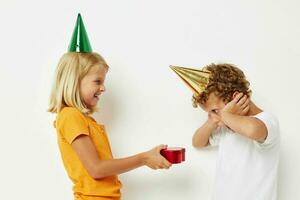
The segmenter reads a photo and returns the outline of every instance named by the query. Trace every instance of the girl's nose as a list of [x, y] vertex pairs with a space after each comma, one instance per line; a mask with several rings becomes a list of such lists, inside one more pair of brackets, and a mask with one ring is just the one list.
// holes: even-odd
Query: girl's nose
[[101, 85], [100, 89], [103, 93], [106, 89], [104, 85]]

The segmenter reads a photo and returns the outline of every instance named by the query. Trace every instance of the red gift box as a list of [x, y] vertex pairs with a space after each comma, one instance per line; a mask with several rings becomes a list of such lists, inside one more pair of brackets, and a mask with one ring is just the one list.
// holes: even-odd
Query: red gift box
[[162, 151], [160, 152], [162, 156], [166, 158], [169, 162], [173, 164], [177, 164], [182, 162], [185, 161], [185, 148], [177, 147], [169, 147], [165, 149], [160, 150]]

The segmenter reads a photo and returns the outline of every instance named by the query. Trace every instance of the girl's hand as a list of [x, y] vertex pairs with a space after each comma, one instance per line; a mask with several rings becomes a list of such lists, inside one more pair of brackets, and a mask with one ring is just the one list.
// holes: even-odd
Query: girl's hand
[[149, 168], [156, 169], [169, 169], [167, 168], [171, 167], [171, 163], [166, 160], [160, 153], [161, 150], [167, 148], [167, 145], [160, 145], [146, 152], [145, 153], [146, 158], [145, 161], [145, 165], [149, 167]]
[[248, 113], [250, 106], [250, 100], [247, 96], [242, 93], [235, 93], [234, 96], [233, 100], [226, 104], [224, 108], [220, 111], [223, 112], [228, 112], [234, 114], [241, 115], [245, 115]]

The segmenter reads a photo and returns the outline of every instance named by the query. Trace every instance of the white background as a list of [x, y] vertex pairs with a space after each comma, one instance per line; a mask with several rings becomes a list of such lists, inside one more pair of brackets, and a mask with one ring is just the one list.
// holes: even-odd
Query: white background
[[105, 57], [111, 68], [106, 81], [107, 91], [100, 101], [101, 112], [94, 117], [105, 124], [107, 128], [115, 157], [122, 157], [145, 151], [161, 143], [171, 146], [181, 146], [187, 149], [185, 163], [173, 166], [170, 170], [156, 171], [143, 167], [119, 176], [124, 185], [122, 191], [124, 200], [183, 200], [210, 199], [213, 187], [217, 149], [213, 149], [198, 151], [191, 146], [191, 139], [194, 132], [206, 119], [206, 114], [199, 109], [191, 108], [191, 92], [168, 66], [172, 64], [190, 67], [200, 67], [213, 62], [227, 62], [237, 64], [247, 75], [253, 91], [253, 100], [259, 106], [276, 114], [280, 120], [282, 141], [278, 194], [280, 200], [291, 200], [300, 199], [299, 181], [300, 177], [300, 138], [297, 124], [300, 118], [299, 104], [300, 100], [299, 89], [300, 27], [299, 0], [213, 0], [207, 1], [185, 0], [145, 1], [139, 0], [117, 1], [66, 1], [0, 0], [0, 82], [1, 99], [0, 178], [0, 199], [28, 199], [35, 200], [72, 199], [71, 184], [64, 170], [56, 142], [56, 134], [52, 124], [55, 117], [46, 111], [55, 68], [61, 55], [67, 50], [78, 12], [81, 12], [93, 49]]

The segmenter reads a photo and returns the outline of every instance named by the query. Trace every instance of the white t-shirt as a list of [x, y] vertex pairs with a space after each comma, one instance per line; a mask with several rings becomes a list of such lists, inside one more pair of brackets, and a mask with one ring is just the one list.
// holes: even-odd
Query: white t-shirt
[[266, 112], [262, 112], [252, 117], [257, 118], [263, 122], [267, 128], [268, 134], [266, 139], [262, 144], [232, 131], [225, 127], [214, 132], [209, 139], [209, 141], [212, 146], [219, 145], [219, 150], [216, 171], [215, 185], [213, 197], [214, 200], [275, 200], [277, 197], [277, 175], [279, 159], [280, 137], [280, 133], [278, 121], [272, 114]]

